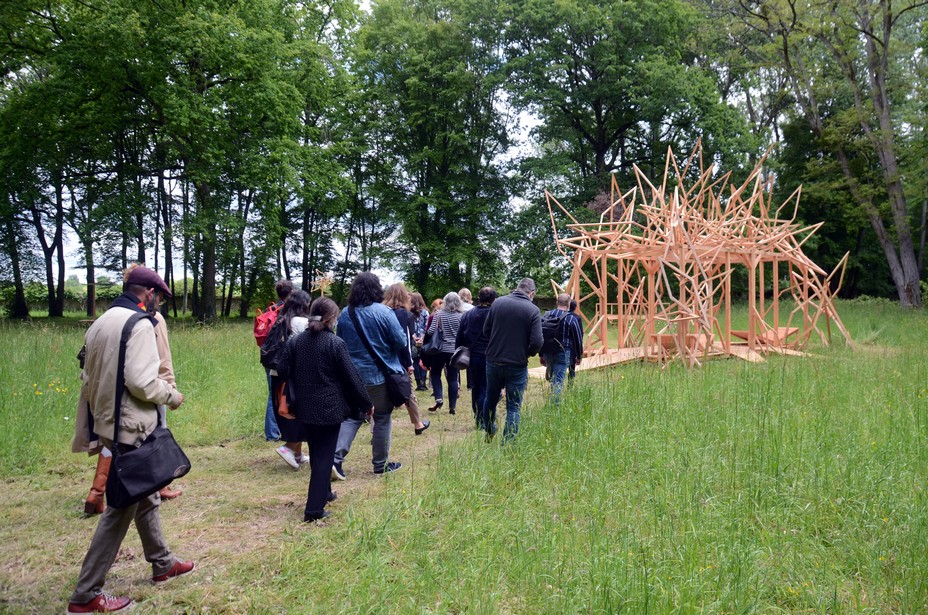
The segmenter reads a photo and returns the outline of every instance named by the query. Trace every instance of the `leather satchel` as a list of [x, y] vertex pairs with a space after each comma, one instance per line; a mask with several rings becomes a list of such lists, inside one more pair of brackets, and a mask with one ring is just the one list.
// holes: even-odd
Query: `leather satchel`
[[451, 365], [459, 369], [468, 369], [470, 362], [470, 351], [468, 347], [464, 346], [457, 347], [450, 360]]
[[116, 386], [112, 465], [107, 479], [106, 492], [107, 504], [114, 508], [126, 508], [168, 485], [174, 480], [187, 474], [191, 467], [189, 459], [177, 443], [169, 429], [158, 426], [136, 449], [119, 444], [121, 404], [124, 387], [124, 372], [127, 340], [137, 322], [149, 315], [142, 313], [132, 315], [123, 327], [119, 350]]
[[404, 371], [397, 373], [391, 372], [386, 364], [374, 350], [361, 327], [354, 310], [354, 306], [349, 306], [348, 313], [358, 336], [384, 376], [387, 396], [393, 407], [398, 407], [407, 403], [412, 396], [412, 389], [411, 382], [408, 372]]

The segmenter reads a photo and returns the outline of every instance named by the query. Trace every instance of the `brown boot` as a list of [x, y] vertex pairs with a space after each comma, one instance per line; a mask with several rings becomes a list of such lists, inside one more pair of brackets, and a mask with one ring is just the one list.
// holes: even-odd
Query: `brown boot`
[[184, 492], [181, 490], [173, 490], [167, 486], [162, 488], [159, 493], [161, 498], [165, 500], [170, 500], [179, 497]]
[[86, 515], [92, 515], [101, 514], [106, 508], [104, 499], [108, 474], [110, 469], [111, 461], [112, 457], [105, 457], [102, 453], [98, 455], [98, 459], [95, 478], [84, 506], [84, 511]]

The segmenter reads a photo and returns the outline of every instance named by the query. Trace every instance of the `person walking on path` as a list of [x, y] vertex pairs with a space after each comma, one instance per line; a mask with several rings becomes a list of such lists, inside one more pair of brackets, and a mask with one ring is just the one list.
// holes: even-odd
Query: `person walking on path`
[[293, 397], [289, 409], [303, 426], [308, 445], [311, 470], [306, 503], [304, 510], [304, 522], [312, 522], [331, 516], [324, 506], [338, 497], [331, 489], [331, 474], [340, 427], [344, 419], [368, 417], [374, 409], [366, 387], [352, 361], [345, 342], [332, 333], [339, 315], [338, 306], [330, 299], [321, 296], [312, 303], [309, 313], [309, 325], [305, 332], [291, 339], [283, 349], [277, 367], [278, 376], [289, 382]]
[[480, 411], [486, 399], [486, 352], [488, 337], [483, 330], [486, 317], [492, 304], [497, 298], [496, 290], [492, 287], [484, 287], [478, 291], [478, 305], [463, 315], [455, 342], [456, 346], [466, 346], [470, 352], [470, 362], [469, 367], [472, 379], [472, 405], [473, 417], [476, 422]]
[[[368, 351], [360, 336], [364, 335], [379, 358], [392, 373], [400, 373], [403, 369], [399, 357], [406, 348], [406, 336], [392, 310], [381, 303], [384, 297], [379, 278], [371, 272], [362, 272], [356, 276], [349, 291], [348, 306], [342, 310], [337, 322], [336, 334], [344, 340], [352, 360], [362, 378], [374, 407], [372, 418], [372, 465], [375, 474], [386, 474], [400, 469], [402, 463], [389, 461], [392, 431], [391, 418], [393, 406], [387, 395], [385, 377], [378, 364]], [[343, 469], [343, 463], [364, 420], [350, 417], [341, 423], [332, 469], [332, 478], [345, 481], [346, 475]], [[352, 308], [362, 330], [357, 331], [350, 315]]]
[[455, 415], [459, 389], [460, 374], [458, 368], [451, 364], [450, 360], [456, 348], [455, 344], [457, 334], [463, 314], [461, 301], [457, 293], [452, 291], [445, 295], [441, 309], [435, 313], [427, 332], [434, 336], [441, 335], [441, 341], [440, 352], [430, 358], [431, 382], [435, 402], [428, 411], [435, 411], [443, 406], [442, 371], [446, 374], [448, 387], [449, 411], [451, 415]]
[[583, 337], [582, 330], [579, 324], [579, 319], [570, 313], [571, 298], [568, 294], [564, 293], [557, 296], [556, 308], [544, 314], [543, 320], [557, 327], [558, 331], [556, 336], [543, 351], [540, 362], [550, 370], [552, 397], [555, 404], [559, 403], [567, 373], [569, 367], [580, 362], [583, 352]]
[[[583, 356], [583, 344], [582, 346], [583, 337], [581, 333], [581, 341], [580, 348], [574, 361], [568, 363], [568, 380], [572, 381], [576, 374], [576, 369], [581, 363]], [[577, 301], [572, 299], [569, 304], [569, 317], [575, 320], [577, 326], [583, 331], [583, 324], [580, 316], [577, 312], [578, 305]]]
[[[310, 458], [302, 453], [302, 442], [307, 441], [303, 424], [292, 418], [288, 418], [279, 414], [279, 398], [275, 395], [272, 400], [272, 406], [277, 419], [280, 438], [284, 440], [284, 444], [275, 449], [278, 455], [294, 470], [299, 470], [302, 464], [309, 462]], [[287, 333], [288, 340], [303, 332], [307, 328], [311, 296], [304, 290], [295, 290], [287, 298], [280, 310], [278, 318]], [[287, 380], [279, 376], [277, 369], [270, 369], [272, 391], [277, 390]]]
[[[176, 408], [184, 402], [183, 394], [159, 376], [159, 359], [154, 324], [150, 316], [136, 323], [126, 344], [124, 377], [125, 385], [120, 397], [116, 396], [117, 373], [123, 327], [135, 313], [147, 313], [144, 306], [153, 300], [156, 289], [170, 296], [170, 290], [157, 273], [145, 267], [137, 267], [128, 276], [123, 293], [102, 316], [93, 323], [85, 335], [85, 360], [82, 375], [82, 398], [86, 399], [93, 419], [93, 430], [102, 445], [119, 452], [137, 447], [158, 425], [158, 404]], [[70, 599], [67, 612], [73, 614], [121, 611], [132, 606], [130, 598], [111, 596], [102, 592], [108, 571], [112, 566], [130, 524], [133, 520], [140, 535], [145, 558], [152, 566], [152, 582], [157, 583], [191, 572], [195, 567], [194, 561], [179, 561], [167, 546], [162, 530], [159, 510], [160, 496], [157, 492], [125, 508], [107, 507], [101, 516]], [[119, 442], [113, 442], [116, 403], [120, 405]]]
[[[265, 435], [266, 441], [279, 441], [281, 437], [280, 431], [277, 422], [277, 416], [273, 400], [274, 396], [274, 391], [272, 386], [270, 369], [266, 369], [266, 373], [269, 393], [266, 407], [265, 426]], [[274, 304], [274, 308], [280, 310], [287, 298], [293, 291], [293, 285], [291, 281], [286, 279], [279, 279], [275, 285], [275, 291], [278, 297], [278, 301]]]
[[506, 391], [506, 416], [504, 432], [504, 441], [512, 440], [518, 433], [522, 400], [528, 377], [528, 358], [538, 353], [543, 342], [539, 309], [532, 302], [537, 288], [532, 278], [524, 278], [510, 294], [494, 301], [488, 312], [484, 325], [484, 333], [488, 336], [486, 358], [487, 396], [480, 419], [480, 426], [486, 430], [488, 442], [496, 433], [496, 408], [500, 400], [502, 388]]
[[415, 292], [410, 294], [411, 312], [415, 318], [415, 322], [413, 334], [413, 360], [414, 372], [416, 383], [416, 391], [428, 391], [427, 382], [428, 371], [422, 366], [420, 359], [420, 349], [423, 342], [429, 316], [429, 313], [421, 293]]
[[[409, 310], [411, 306], [410, 294], [403, 283], [396, 283], [386, 288], [383, 304], [392, 309], [398, 321], [406, 334], [406, 352], [400, 355], [401, 364], [410, 374], [414, 373], [412, 356], [413, 338], [415, 330], [416, 318]], [[427, 420], [423, 421], [420, 416], [418, 401], [413, 391], [405, 405], [414, 428], [415, 435], [422, 435], [429, 427], [431, 423]]]
[[[105, 490], [112, 459], [111, 451], [100, 445], [97, 436], [91, 432], [87, 399], [80, 399], [75, 423], [75, 435], [72, 441], [72, 451], [99, 455], [93, 483], [84, 504], [84, 513], [89, 516], [102, 513], [105, 509]], [[159, 366], [159, 377], [167, 382], [176, 390], [176, 384], [165, 319], [158, 309], [164, 297], [172, 296], [156, 287], [152, 299], [143, 307], [155, 318], [155, 337], [160, 361]], [[182, 491], [166, 486], [159, 491], [162, 500], [173, 499], [182, 495]], [[124, 273], [124, 283], [128, 282], [132, 272], [142, 265], [134, 264]], [[166, 428], [166, 406], [162, 405], [159, 408], [161, 420]]]

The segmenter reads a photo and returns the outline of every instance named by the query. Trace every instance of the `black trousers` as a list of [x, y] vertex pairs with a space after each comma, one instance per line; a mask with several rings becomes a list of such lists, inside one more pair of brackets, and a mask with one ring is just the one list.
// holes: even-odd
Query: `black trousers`
[[310, 479], [306, 504], [304, 514], [304, 520], [319, 518], [322, 514], [331, 492], [331, 471], [334, 460], [336, 446], [341, 424], [333, 425], [306, 425], [305, 429], [306, 433], [310, 459]]

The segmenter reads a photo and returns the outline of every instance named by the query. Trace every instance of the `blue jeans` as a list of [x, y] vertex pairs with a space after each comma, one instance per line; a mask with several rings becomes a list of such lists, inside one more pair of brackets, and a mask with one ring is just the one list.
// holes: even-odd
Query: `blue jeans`
[[266, 369], [269, 395], [268, 396], [264, 428], [266, 440], [271, 441], [279, 440], [281, 436], [276, 419], [276, 413], [274, 409], [272, 398], [273, 398], [273, 391], [270, 370]]
[[[372, 429], [372, 464], [375, 472], [383, 470], [388, 461], [390, 449], [392, 430], [392, 404], [387, 397], [385, 384], [367, 385], [367, 392], [372, 401], [375, 408]], [[337, 440], [334, 457], [334, 463], [339, 464], [344, 461], [360, 428], [365, 423], [361, 420], [353, 419], [346, 419], [341, 424]]]
[[487, 394], [486, 365], [486, 357], [482, 354], [472, 354], [470, 361], [470, 369], [472, 388], [472, 407], [474, 418], [479, 421], [481, 413], [481, 408], [484, 406]]
[[487, 394], [481, 422], [481, 426], [491, 435], [496, 433], [496, 408], [500, 400], [502, 388], [506, 389], [506, 417], [504, 431], [504, 441], [512, 439], [518, 432], [520, 420], [520, 411], [524, 392], [528, 380], [527, 366], [498, 365], [488, 360], [486, 365]]
[[430, 368], [430, 375], [434, 398], [437, 400], [443, 399], [443, 392], [441, 376], [444, 370], [448, 383], [449, 410], [455, 410], [459, 392], [460, 370], [450, 364], [450, 360], [453, 353], [442, 352], [433, 358]]
[[561, 350], [561, 351], [544, 355], [545, 362], [551, 372], [551, 378], [552, 398], [555, 404], [559, 404], [568, 368], [571, 359], [569, 350]]

